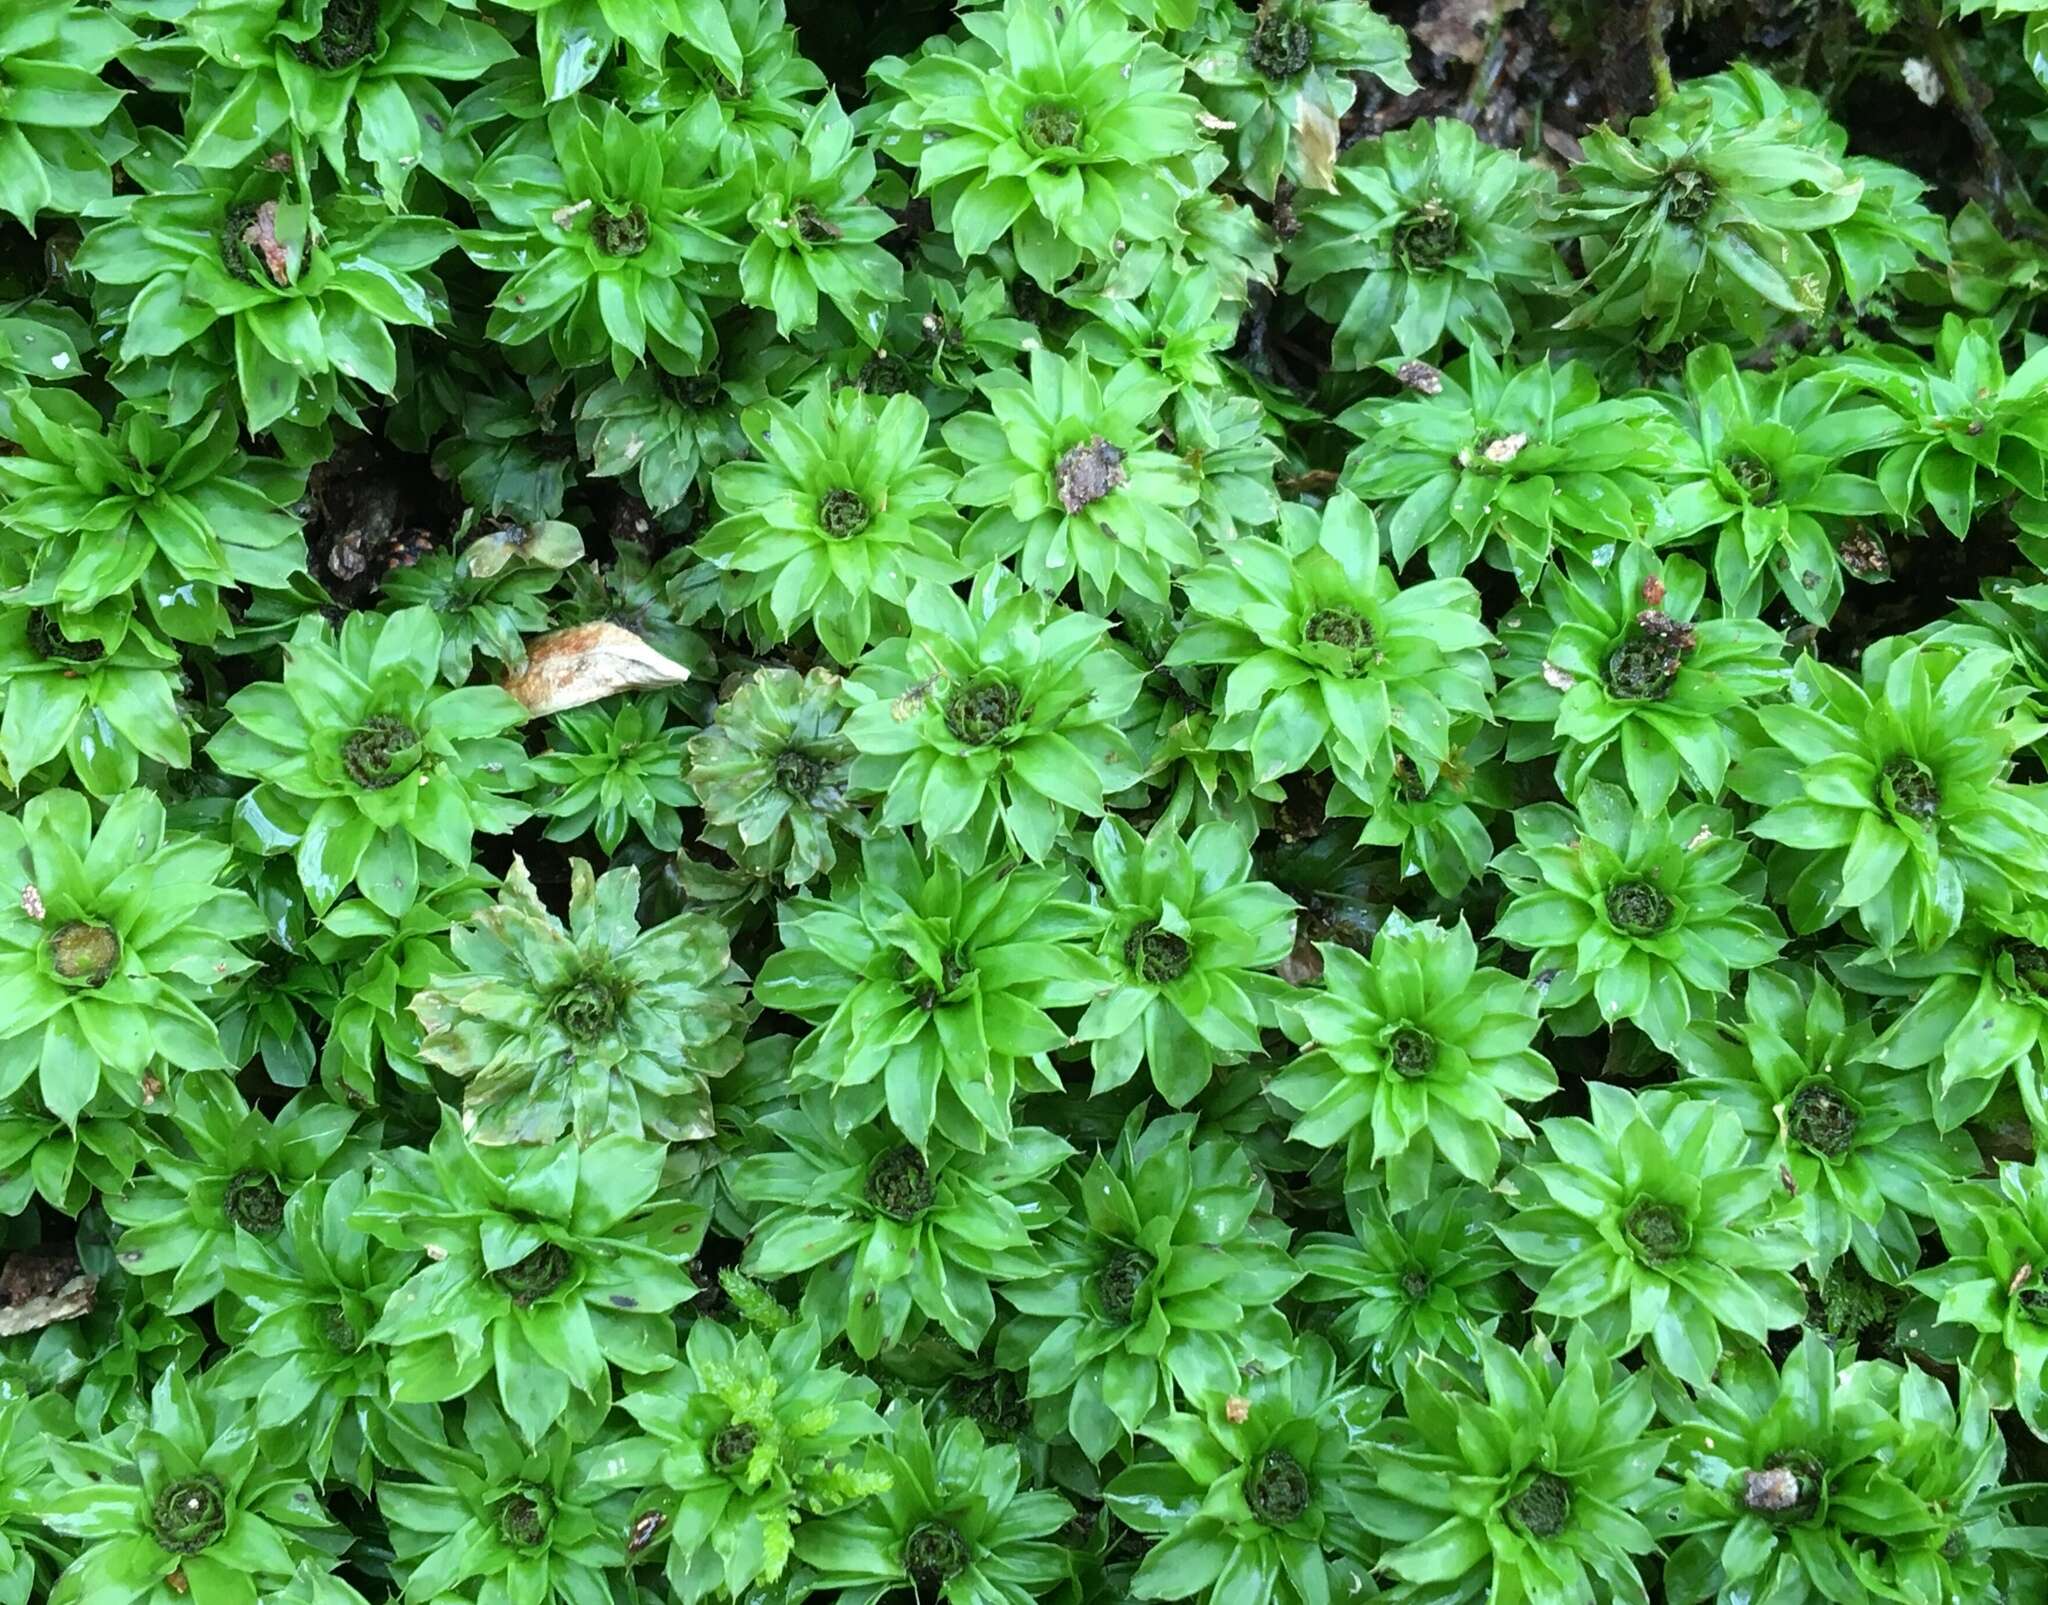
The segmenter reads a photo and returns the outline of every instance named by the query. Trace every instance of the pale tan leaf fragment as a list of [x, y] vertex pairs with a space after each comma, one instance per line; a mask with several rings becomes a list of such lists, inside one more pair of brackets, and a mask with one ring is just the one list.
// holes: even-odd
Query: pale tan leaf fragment
[[555, 631], [531, 641], [525, 665], [505, 680], [504, 687], [535, 717], [583, 706], [614, 694], [681, 684], [689, 679], [689, 671], [616, 624], [601, 621]]

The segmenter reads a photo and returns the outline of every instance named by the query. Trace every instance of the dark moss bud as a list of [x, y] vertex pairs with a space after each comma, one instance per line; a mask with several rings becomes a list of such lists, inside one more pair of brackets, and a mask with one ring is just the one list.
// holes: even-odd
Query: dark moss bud
[[1412, 1302], [1421, 1302], [1429, 1297], [1433, 1289], [1433, 1279], [1427, 1271], [1418, 1266], [1408, 1268], [1401, 1277], [1401, 1286], [1404, 1296]]
[[1296, 16], [1276, 9], [1261, 12], [1246, 47], [1247, 59], [1261, 75], [1276, 83], [1292, 79], [1305, 71], [1313, 60], [1314, 37], [1311, 27]]
[[1670, 899], [1658, 889], [1640, 880], [1615, 883], [1608, 888], [1604, 898], [1604, 906], [1609, 923], [1621, 934], [1634, 936], [1653, 936], [1665, 930], [1672, 920], [1674, 909]]
[[617, 259], [636, 257], [647, 249], [650, 237], [649, 220], [643, 207], [635, 205], [624, 211], [613, 211], [600, 206], [593, 213], [589, 230], [596, 249], [605, 256]]
[[257, 1237], [267, 1239], [275, 1236], [282, 1227], [286, 1200], [275, 1179], [264, 1170], [246, 1169], [235, 1174], [227, 1184], [223, 1202], [224, 1213], [230, 1222]]
[[1303, 643], [1332, 647], [1350, 660], [1342, 666], [1344, 672], [1355, 676], [1368, 666], [1373, 656], [1376, 637], [1371, 623], [1354, 609], [1339, 606], [1317, 609], [1302, 622]]
[[1603, 678], [1609, 693], [1619, 701], [1663, 700], [1670, 693], [1685, 662], [1697, 646], [1696, 628], [1653, 608], [1637, 614], [1630, 635], [1610, 653]]
[[723, 1472], [729, 1472], [744, 1466], [754, 1453], [759, 1443], [758, 1433], [752, 1425], [734, 1421], [721, 1430], [712, 1441], [710, 1457], [715, 1468]]
[[1665, 179], [1663, 196], [1667, 218], [1686, 227], [1695, 224], [1705, 217], [1715, 201], [1716, 189], [1712, 177], [1699, 169], [1682, 167], [1673, 170]]
[[518, 1307], [528, 1307], [555, 1290], [567, 1279], [571, 1266], [567, 1252], [554, 1242], [545, 1242], [511, 1265], [492, 1273], [493, 1279]]
[[528, 1487], [500, 1501], [497, 1511], [499, 1533], [505, 1542], [516, 1549], [536, 1549], [546, 1543], [553, 1510], [553, 1501], [545, 1491]]
[[967, 1569], [971, 1558], [968, 1544], [956, 1529], [944, 1522], [933, 1521], [922, 1524], [911, 1532], [906, 1540], [903, 1561], [906, 1572], [925, 1596], [935, 1598], [944, 1583]]
[[1650, 1264], [1662, 1264], [1683, 1256], [1691, 1246], [1691, 1232], [1689, 1224], [1679, 1209], [1655, 1199], [1643, 1198], [1632, 1204], [1623, 1221], [1624, 1234], [1637, 1259]]
[[791, 747], [776, 755], [774, 762], [774, 784], [784, 795], [807, 803], [814, 797], [825, 779], [825, 766], [816, 757]]
[[1775, 499], [1777, 488], [1776, 476], [1771, 467], [1751, 452], [1736, 451], [1723, 458], [1723, 466], [1744, 497], [1753, 504], [1766, 504]]
[[358, 63], [374, 49], [379, 9], [378, 0], [329, 0], [322, 13], [320, 32], [312, 39], [297, 47], [296, 53], [305, 63], [331, 71], [342, 71]]
[[1105, 1317], [1113, 1323], [1128, 1324], [1135, 1316], [1137, 1298], [1146, 1278], [1154, 1268], [1154, 1260], [1139, 1249], [1120, 1248], [1112, 1254], [1096, 1275], [1096, 1288]]
[[1128, 969], [1140, 981], [1153, 985], [1168, 985], [1187, 973], [1192, 957], [1192, 948], [1185, 938], [1164, 929], [1156, 922], [1147, 922], [1135, 928], [1125, 943], [1124, 954]]
[[220, 1539], [228, 1520], [222, 1484], [210, 1474], [176, 1480], [162, 1489], [151, 1502], [151, 1531], [158, 1544], [168, 1552], [187, 1555], [198, 1554]]
[[864, 1196], [870, 1205], [890, 1218], [905, 1222], [917, 1219], [934, 1202], [935, 1192], [927, 1161], [919, 1151], [907, 1143], [878, 1154], [870, 1163], [864, 1183]]
[[1255, 1517], [1266, 1526], [1280, 1527], [1291, 1524], [1308, 1509], [1311, 1498], [1311, 1482], [1307, 1471], [1291, 1453], [1281, 1448], [1271, 1448], [1262, 1453], [1254, 1465], [1245, 1485], [1246, 1499]]
[[401, 719], [386, 715], [373, 715], [347, 737], [341, 750], [342, 767], [353, 784], [364, 790], [382, 790], [394, 785], [416, 768], [420, 757], [418, 733]]
[[1878, 800], [1887, 805], [1895, 818], [1906, 818], [1923, 825], [1931, 822], [1938, 816], [1941, 805], [1941, 791], [1938, 781], [1926, 767], [1910, 756], [1900, 755], [1887, 762], [1881, 772]]
[[2002, 944], [2002, 955], [2010, 966], [2013, 980], [2016, 986], [2036, 995], [2048, 994], [2048, 950], [2030, 942], [2011, 940]]
[[1428, 1075], [1435, 1066], [1438, 1055], [1438, 1044], [1429, 1034], [1411, 1027], [1404, 1026], [1396, 1030], [1388, 1041], [1388, 1059], [1395, 1072], [1406, 1079], [1419, 1079]]
[[119, 966], [122, 954], [120, 938], [111, 927], [84, 920], [70, 920], [56, 927], [46, 939], [52, 969], [60, 979], [93, 989], [103, 986]]
[[1786, 1111], [1787, 1130], [1792, 1139], [1812, 1153], [1831, 1160], [1839, 1160], [1852, 1150], [1859, 1122], [1859, 1112], [1840, 1091], [1827, 1081], [1815, 1079], [1801, 1084], [1793, 1093]]
[[1395, 227], [1393, 235], [1394, 252], [1409, 271], [1426, 274], [1438, 271], [1460, 247], [1461, 227], [1456, 213], [1439, 199], [1432, 197], [1406, 215]]
[[1548, 1471], [1538, 1471], [1529, 1483], [1508, 1502], [1508, 1513], [1515, 1524], [1531, 1537], [1540, 1540], [1554, 1538], [1562, 1532], [1568, 1524], [1571, 1508], [1571, 1489], [1563, 1479]]
[[870, 524], [871, 516], [868, 504], [857, 492], [843, 488], [832, 488], [821, 497], [817, 509], [819, 526], [824, 533], [836, 539], [848, 538], [859, 533]]
[[317, 1317], [322, 1338], [333, 1351], [342, 1355], [351, 1355], [361, 1350], [363, 1334], [351, 1319], [346, 1309], [339, 1305], [320, 1306]]
[[950, 734], [957, 740], [969, 745], [991, 745], [999, 740], [1018, 719], [1019, 701], [1016, 691], [996, 676], [983, 676], [969, 682], [945, 698], [942, 708], [944, 721]]

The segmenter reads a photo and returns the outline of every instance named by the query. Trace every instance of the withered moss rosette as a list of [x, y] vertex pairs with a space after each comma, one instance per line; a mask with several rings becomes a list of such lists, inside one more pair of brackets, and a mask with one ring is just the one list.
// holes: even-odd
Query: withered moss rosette
[[718, 704], [712, 723], [689, 742], [688, 778], [705, 816], [705, 839], [724, 850], [746, 871], [774, 876], [788, 887], [800, 887], [835, 868], [843, 840], [865, 838], [869, 827], [850, 776], [857, 749], [846, 733], [841, 677], [819, 667], [800, 675], [788, 666], [768, 665], [755, 671]]
[[450, 937], [455, 970], [440, 974], [410, 1001], [422, 1027], [421, 1057], [464, 1083], [464, 1122], [479, 1143], [548, 1143], [570, 1132], [584, 1144], [609, 1131], [682, 1143], [710, 1138], [715, 1128], [708, 1082], [738, 1063], [746, 1020], [744, 975], [732, 962], [729, 932], [707, 915], [687, 912], [644, 931], [639, 922], [640, 872], [628, 865], [596, 877], [586, 861], [572, 860], [569, 922], [565, 925], [544, 906], [522, 859], [516, 857], [494, 904], [457, 926]]

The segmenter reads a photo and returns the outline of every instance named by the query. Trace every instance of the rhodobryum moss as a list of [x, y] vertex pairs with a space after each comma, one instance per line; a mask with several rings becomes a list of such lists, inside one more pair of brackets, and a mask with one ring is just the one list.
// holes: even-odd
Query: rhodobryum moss
[[0, 0], [0, 1605], [2043, 1605], [2048, 1518], [2048, 0], [1548, 0], [1542, 5], [1286, 0]]

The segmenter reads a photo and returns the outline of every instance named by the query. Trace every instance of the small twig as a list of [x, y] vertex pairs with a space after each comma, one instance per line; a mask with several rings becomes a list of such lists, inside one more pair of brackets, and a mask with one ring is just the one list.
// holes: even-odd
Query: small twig
[[1646, 0], [1644, 16], [1644, 39], [1657, 103], [1661, 105], [1671, 99], [1676, 90], [1664, 38], [1672, 24], [1674, 0]]
[[1947, 98], [1979, 153], [1995, 207], [2010, 220], [2015, 220], [2014, 197], [2024, 195], [2018, 173], [1983, 114], [1984, 91], [1965, 61], [1956, 36], [1945, 26], [1936, 0], [1920, 0], [1918, 8], [1923, 40]]
[[1485, 51], [1474, 71], [1458, 112], [1460, 119], [1469, 125], [1476, 124], [1497, 85], [1506, 61], [1510, 41], [1506, 24], [1510, 0], [1494, 0]]

